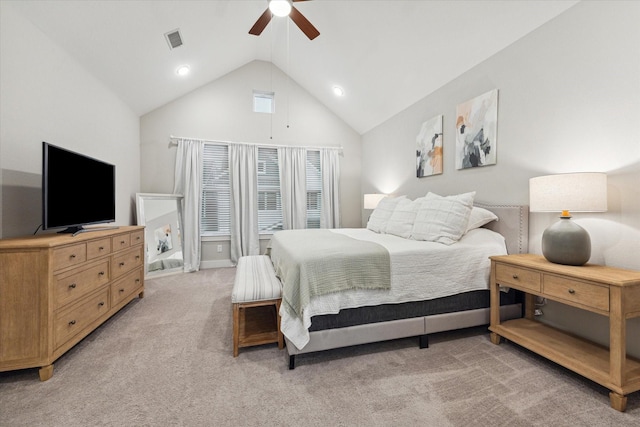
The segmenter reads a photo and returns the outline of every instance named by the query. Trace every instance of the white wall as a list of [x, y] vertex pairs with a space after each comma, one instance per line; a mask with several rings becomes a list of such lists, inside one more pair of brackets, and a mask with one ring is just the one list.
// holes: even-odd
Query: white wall
[[[169, 135], [199, 139], [279, 145], [318, 146], [344, 147], [341, 159], [341, 204], [342, 226], [347, 227], [359, 227], [361, 218], [360, 185], [361, 163], [361, 136], [276, 67], [265, 61], [254, 61], [176, 100], [141, 117], [141, 151], [142, 191], [154, 193], [169, 193], [173, 192], [176, 147], [169, 144]], [[226, 265], [209, 261], [225, 261], [230, 258], [228, 239], [221, 241], [217, 239], [212, 242], [205, 242], [202, 247], [202, 265], [206, 267]], [[275, 114], [253, 113], [253, 90], [275, 91]], [[223, 245], [222, 253], [217, 252], [217, 245]]]
[[[0, 2], [0, 141], [1, 208], [0, 237], [18, 236], [33, 233], [41, 222], [41, 190], [42, 140], [116, 165], [116, 224], [125, 225], [131, 224], [133, 219], [133, 198], [139, 187], [139, 119], [125, 104], [81, 66], [67, 53], [27, 20], [8, 3]], [[91, 185], [78, 176], [78, 193], [80, 197], [85, 187]]]
[[[607, 172], [609, 212], [602, 214], [574, 214], [574, 219], [591, 233], [593, 250], [590, 262], [640, 270], [640, 103], [640, 56], [637, 49], [640, 36], [640, 2], [582, 2], [433, 93], [363, 136], [362, 191], [401, 194], [417, 197], [431, 191], [445, 195], [475, 190], [477, 201], [528, 204], [528, 178], [548, 174], [581, 171]], [[455, 170], [455, 105], [495, 88], [499, 89], [497, 165], [464, 170]], [[444, 114], [444, 171], [442, 175], [417, 179], [415, 175], [416, 136], [422, 122], [438, 114]], [[607, 344], [606, 318], [552, 303], [544, 308], [544, 320]], [[557, 220], [554, 214], [531, 213], [530, 252], [540, 253], [541, 234], [547, 226]], [[640, 319], [632, 319], [628, 334], [632, 353], [640, 357]]]

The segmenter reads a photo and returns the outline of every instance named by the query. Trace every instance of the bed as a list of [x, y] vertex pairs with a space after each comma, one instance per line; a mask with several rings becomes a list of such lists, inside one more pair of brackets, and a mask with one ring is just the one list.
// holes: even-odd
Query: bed
[[[294, 230], [275, 233], [268, 251], [277, 274], [283, 284], [282, 327], [289, 359], [289, 369], [295, 369], [296, 355], [348, 346], [408, 337], [418, 337], [420, 348], [428, 347], [428, 334], [481, 325], [489, 323], [489, 256], [510, 253], [526, 253], [528, 243], [528, 207], [517, 205], [489, 205], [476, 202], [473, 206], [495, 213], [498, 219], [468, 232], [453, 245], [417, 241], [366, 229], [311, 230]], [[300, 267], [287, 270], [287, 263], [295, 264], [306, 261], [297, 260], [300, 250], [295, 240], [307, 241], [306, 246], [320, 247], [323, 254], [331, 253], [317, 268], [330, 275], [326, 262], [335, 267], [342, 263], [343, 254], [354, 241], [370, 243], [371, 252], [356, 261], [344, 261], [345, 266], [362, 265], [362, 271], [348, 271], [342, 279], [346, 283], [360, 283], [353, 289], [338, 288], [316, 294], [302, 295], [297, 283], [302, 279], [312, 288], [317, 286]], [[504, 319], [522, 317], [521, 298], [513, 291], [504, 291], [501, 296], [501, 313]], [[384, 263], [380, 260], [381, 254], [375, 250], [375, 245], [384, 247], [389, 255], [389, 270], [371, 271]], [[446, 251], [443, 259], [429, 261], [432, 256], [423, 252], [428, 247]], [[337, 250], [322, 246], [325, 235], [328, 240], [337, 236]], [[341, 283], [340, 275], [331, 282]], [[456, 259], [461, 262], [451, 265]]]

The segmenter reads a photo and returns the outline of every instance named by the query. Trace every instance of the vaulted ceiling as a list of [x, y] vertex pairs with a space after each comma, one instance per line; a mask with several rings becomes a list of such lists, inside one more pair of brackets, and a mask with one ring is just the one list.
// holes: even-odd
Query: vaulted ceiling
[[[288, 18], [274, 18], [259, 38], [247, 32], [267, 7], [267, 0], [131, 1], [127, 0], [47, 1], [19, 0], [11, 4], [122, 99], [139, 116], [224, 75], [253, 60], [271, 61], [359, 133], [366, 132], [576, 4], [576, 0], [512, 1], [461, 0], [457, 1], [419, 1], [315, 0], [295, 3], [295, 7], [320, 31], [320, 36], [311, 42]], [[184, 44], [180, 47], [170, 50], [163, 34], [179, 28]], [[189, 64], [192, 72], [186, 77], [177, 76], [176, 69], [183, 64]], [[342, 86], [346, 95], [338, 98], [331, 92], [334, 85]]]

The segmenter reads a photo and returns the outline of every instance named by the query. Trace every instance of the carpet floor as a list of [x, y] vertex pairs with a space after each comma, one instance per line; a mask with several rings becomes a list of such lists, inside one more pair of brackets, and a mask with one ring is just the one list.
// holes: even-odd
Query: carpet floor
[[288, 355], [274, 344], [242, 349], [238, 358], [232, 358], [232, 324], [230, 299], [235, 269], [223, 268], [146, 280], [144, 298], [135, 300], [58, 360], [51, 380], [40, 383], [36, 369], [0, 373], [0, 426], [298, 426], [640, 426], [640, 392], [629, 395], [626, 413], [617, 412], [609, 406], [608, 390], [511, 343], [492, 345], [485, 327], [432, 335], [429, 349], [419, 349], [417, 339], [404, 339], [298, 356], [296, 370], [288, 370]]

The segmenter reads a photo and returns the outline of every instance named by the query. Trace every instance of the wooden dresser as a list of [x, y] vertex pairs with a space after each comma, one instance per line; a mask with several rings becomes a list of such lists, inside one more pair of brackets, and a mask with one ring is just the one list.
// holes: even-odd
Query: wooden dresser
[[38, 367], [40, 379], [46, 382], [53, 374], [53, 362], [137, 296], [143, 298], [144, 286], [144, 227], [132, 226], [124, 226], [113, 229], [87, 232], [73, 236], [69, 234], [50, 234], [0, 240], [0, 372], [4, 371]]
[[[512, 255], [492, 257], [491, 282], [491, 341], [498, 345], [502, 337], [529, 349], [611, 390], [610, 401], [613, 408], [623, 412], [626, 408], [627, 394], [640, 390], [640, 361], [626, 354], [626, 320], [640, 316], [640, 272], [598, 265], [570, 266], [550, 263], [541, 256], [529, 254]], [[535, 295], [609, 317], [609, 347], [603, 347], [589, 341], [534, 320], [534, 302]], [[525, 318], [501, 322], [499, 311], [499, 286], [511, 287], [526, 292]]]

